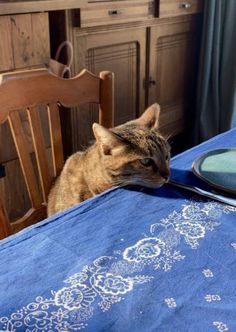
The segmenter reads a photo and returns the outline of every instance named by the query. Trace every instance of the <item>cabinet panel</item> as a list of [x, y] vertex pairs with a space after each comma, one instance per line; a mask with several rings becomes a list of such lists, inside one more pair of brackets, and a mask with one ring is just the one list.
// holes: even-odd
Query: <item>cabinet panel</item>
[[[114, 124], [117, 125], [137, 117], [144, 107], [144, 92], [142, 84], [145, 74], [145, 64], [146, 30], [143, 28], [137, 30], [132, 29], [125, 31], [111, 31], [104, 33], [91, 33], [87, 36], [78, 29], [74, 35], [75, 51], [78, 56], [75, 62], [75, 72], [78, 73], [81, 69], [86, 68], [96, 74], [103, 70], [109, 70], [115, 72], [115, 109]], [[93, 106], [82, 106], [79, 110], [72, 110], [71, 115], [73, 144], [75, 150], [87, 145], [88, 141], [93, 137], [91, 129], [92, 123], [97, 120], [97, 109]]]
[[48, 13], [35, 13], [33, 14], [28, 14], [5, 16], [0, 16], [0, 71], [5, 71], [25, 68], [35, 66], [41, 66], [49, 62], [50, 55], [49, 32]]
[[161, 116], [161, 131], [167, 134], [173, 136], [183, 131], [185, 124], [185, 113], [188, 109], [194, 86], [194, 78], [196, 67], [197, 54], [196, 50], [197, 46], [197, 41], [194, 20], [190, 19], [189, 21], [156, 26], [151, 28], [150, 49], [150, 55], [151, 59], [150, 66], [150, 75], [156, 84], [151, 86], [149, 90], [149, 104], [158, 101], [162, 107]]
[[7, 70], [11, 70], [14, 66], [13, 60], [12, 43], [12, 37], [10, 33], [11, 29], [11, 22], [10, 17], [4, 16], [0, 16], [0, 71]]

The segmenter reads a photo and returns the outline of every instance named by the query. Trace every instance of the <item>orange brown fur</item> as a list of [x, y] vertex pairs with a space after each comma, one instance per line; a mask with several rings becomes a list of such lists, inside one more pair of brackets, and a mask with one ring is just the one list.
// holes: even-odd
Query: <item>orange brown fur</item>
[[169, 173], [169, 156], [170, 158], [169, 146], [167, 142], [158, 131], [158, 124], [160, 109], [158, 104], [154, 104], [147, 109], [140, 118], [128, 122], [124, 124], [111, 129], [107, 129], [97, 124], [93, 124], [93, 129], [96, 140], [95, 144], [84, 152], [78, 152], [74, 154], [67, 160], [61, 173], [51, 190], [48, 199], [48, 214], [49, 216], [67, 208], [71, 207], [114, 186], [134, 185], [138, 185], [155, 188], [159, 187], [168, 181]]

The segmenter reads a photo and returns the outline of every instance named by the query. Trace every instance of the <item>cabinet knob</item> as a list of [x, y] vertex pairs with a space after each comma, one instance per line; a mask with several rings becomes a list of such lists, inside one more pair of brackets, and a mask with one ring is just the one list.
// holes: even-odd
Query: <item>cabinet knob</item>
[[122, 14], [122, 11], [120, 10], [115, 10], [117, 9], [113, 10], [109, 10], [108, 13], [110, 16], [117, 16]]
[[192, 7], [192, 4], [190, 3], [182, 3], [178, 6], [183, 9], [188, 9]]

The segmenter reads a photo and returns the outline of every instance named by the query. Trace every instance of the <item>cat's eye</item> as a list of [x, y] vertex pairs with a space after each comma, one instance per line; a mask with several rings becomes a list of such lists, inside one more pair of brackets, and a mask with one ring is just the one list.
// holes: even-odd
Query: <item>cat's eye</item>
[[140, 159], [140, 162], [143, 166], [148, 167], [152, 166], [153, 164], [153, 160], [150, 158], [143, 158], [145, 159]]

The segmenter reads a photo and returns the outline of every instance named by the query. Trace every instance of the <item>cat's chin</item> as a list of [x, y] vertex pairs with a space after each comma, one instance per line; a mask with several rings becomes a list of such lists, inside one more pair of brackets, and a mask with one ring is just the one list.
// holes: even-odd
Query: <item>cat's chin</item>
[[166, 182], [164, 180], [164, 182], [156, 184], [149, 184], [143, 185], [146, 187], [152, 189], [157, 189], [163, 186]]
[[128, 184], [132, 185], [136, 185], [152, 189], [156, 189], [161, 187], [166, 183], [168, 182], [164, 180], [160, 182], [147, 182], [140, 180], [136, 181], [135, 181], [131, 183]]

